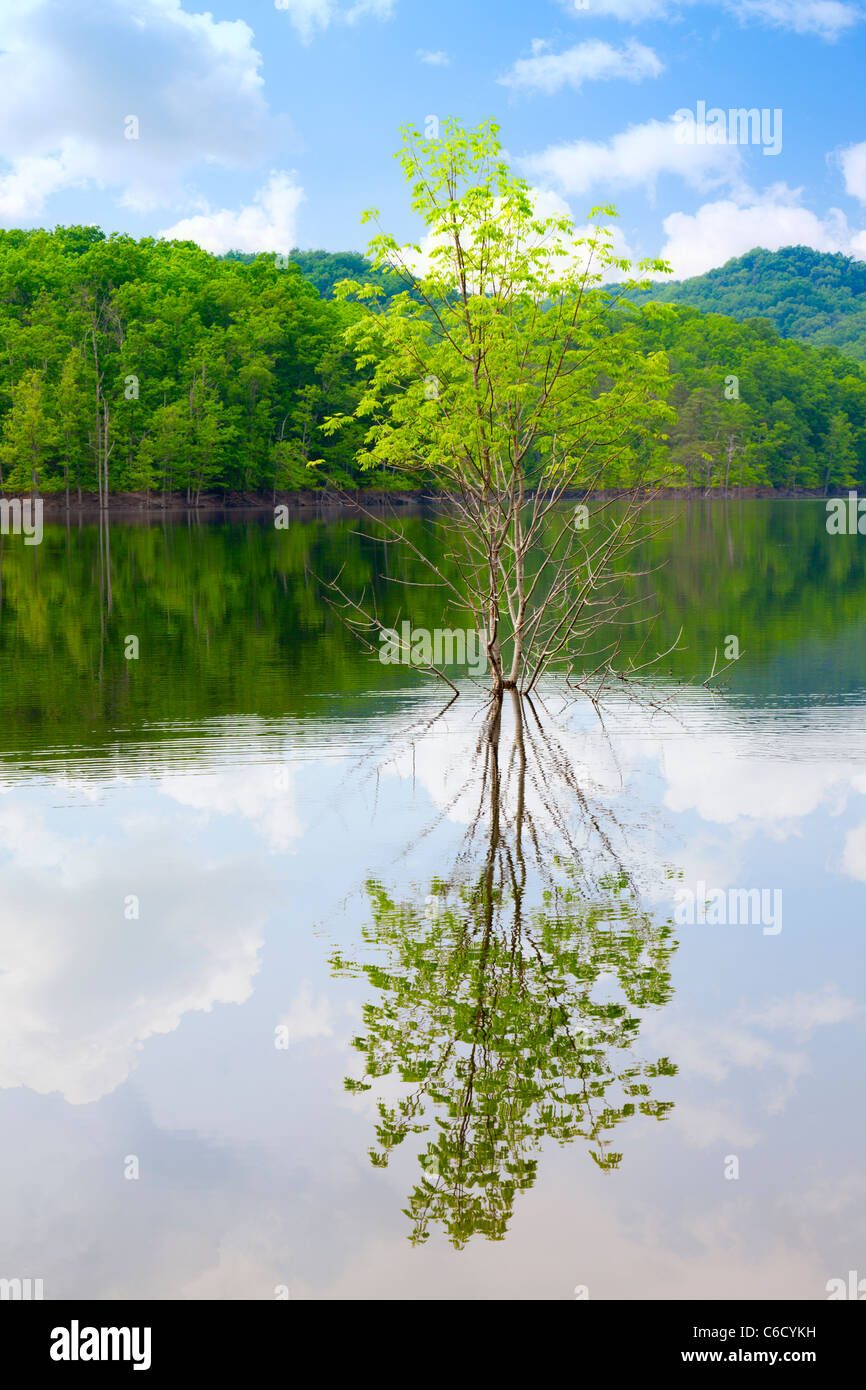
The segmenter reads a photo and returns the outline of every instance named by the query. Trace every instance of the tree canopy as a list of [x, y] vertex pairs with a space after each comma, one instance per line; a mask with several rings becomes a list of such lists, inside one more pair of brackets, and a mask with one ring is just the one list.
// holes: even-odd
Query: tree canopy
[[798, 244], [772, 252], [758, 247], [706, 273], [683, 281], [661, 282], [634, 296], [636, 302], [657, 302], [676, 303], [745, 320], [759, 317], [767, 319], [782, 336], [823, 347], [835, 347], [859, 361], [866, 361], [866, 263], [841, 254], [822, 253]]
[[[358, 371], [343, 334], [362, 314], [358, 298], [332, 298], [335, 284], [345, 275], [380, 290], [383, 311], [393, 299], [393, 279], [356, 254], [293, 252], [290, 256], [214, 257], [193, 244], [105, 234], [96, 226], [0, 231], [0, 491], [96, 491], [99, 477], [107, 477], [109, 491], [203, 493], [265, 492], [327, 486], [394, 486], [391, 469], [364, 475], [357, 461], [365, 426], [359, 421], [331, 437], [322, 428], [327, 417], [352, 414], [366, 390], [374, 366]], [[629, 332], [639, 332], [644, 350], [667, 353], [674, 380], [670, 399], [680, 415], [668, 441], [680, 482], [695, 486], [866, 487], [866, 375], [860, 365], [832, 348], [809, 347], [780, 335], [766, 317], [741, 323], [706, 308], [741, 311], [719, 288], [694, 308], [646, 304], [633, 313]], [[850, 264], [834, 269], [844, 258], [822, 257], [819, 264], [834, 271], [817, 291], [843, 293], [858, 307], [863, 297]], [[770, 290], [741, 307], [770, 315], [775, 259], [756, 251], [749, 283], [768, 272]], [[806, 281], [799, 276], [797, 294], [778, 303], [809, 305]], [[421, 475], [400, 480], [402, 487], [430, 485]], [[737, 377], [737, 396], [726, 395], [726, 379]], [[677, 298], [676, 285], [652, 291]]]

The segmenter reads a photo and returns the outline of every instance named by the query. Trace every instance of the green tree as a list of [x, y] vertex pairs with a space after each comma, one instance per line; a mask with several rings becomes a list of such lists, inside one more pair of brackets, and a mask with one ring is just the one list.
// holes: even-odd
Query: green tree
[[[427, 139], [407, 125], [399, 157], [411, 190], [411, 203], [428, 233], [427, 265], [418, 246], [404, 246], [382, 233], [369, 246], [376, 265], [403, 273], [408, 291], [366, 314], [346, 331], [359, 367], [372, 369], [371, 379], [354, 415], [370, 424], [361, 467], [388, 468], [411, 484], [425, 479], [448, 507], [441, 517], [461, 566], [462, 582], [457, 589], [435, 573], [446, 603], [469, 609], [485, 645], [494, 692], [517, 686], [530, 691], [550, 663], [570, 661], [569, 647], [588, 642], [596, 629], [597, 603], [608, 595], [610, 560], [633, 542], [642, 489], [656, 487], [664, 465], [661, 430], [672, 414], [664, 402], [669, 382], [665, 355], [644, 350], [632, 325], [612, 327], [609, 298], [599, 287], [611, 267], [628, 272], [629, 263], [611, 252], [611, 231], [595, 221], [588, 236], [578, 237], [570, 217], [539, 217], [530, 187], [504, 164], [494, 123], [469, 132], [452, 118], [440, 139]], [[631, 507], [614, 525], [599, 515], [588, 541], [564, 520], [556, 553], [531, 564], [546, 518], [566, 492], [613, 484], [631, 489]], [[376, 304], [376, 287], [346, 281], [339, 291]], [[344, 427], [344, 415], [326, 421], [326, 432]], [[664, 269], [662, 261], [647, 260], [640, 269]], [[608, 206], [589, 215], [615, 216]]]
[[80, 348], [72, 348], [65, 357], [56, 391], [55, 415], [57, 422], [57, 437], [62, 461], [63, 483], [68, 503], [71, 480], [74, 476], [77, 493], [80, 500], [82, 489], [82, 472], [86, 468], [88, 459], [88, 413], [86, 409], [86, 392], [84, 358]]
[[854, 433], [848, 417], [841, 411], [836, 411], [832, 416], [829, 434], [827, 440], [827, 457], [824, 481], [824, 492], [826, 496], [830, 487], [843, 488], [854, 486], [862, 470], [856, 451]]
[[51, 441], [51, 427], [46, 405], [43, 374], [39, 369], [30, 369], [20, 378], [16, 386], [11, 409], [4, 420], [0, 448], [0, 458], [6, 471], [3, 475], [5, 486], [14, 491], [30, 489], [34, 497], [43, 484], [43, 463]]

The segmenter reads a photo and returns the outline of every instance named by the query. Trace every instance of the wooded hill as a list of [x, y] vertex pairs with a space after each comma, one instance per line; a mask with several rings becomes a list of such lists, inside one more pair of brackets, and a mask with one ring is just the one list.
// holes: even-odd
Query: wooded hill
[[[193, 502], [203, 493], [260, 493], [325, 485], [388, 487], [388, 472], [363, 473], [358, 461], [365, 430], [360, 422], [329, 438], [321, 427], [328, 416], [353, 411], [365, 383], [343, 341], [344, 329], [365, 309], [333, 297], [333, 285], [348, 275], [379, 283], [386, 303], [397, 285], [355, 253], [293, 252], [288, 262], [273, 255], [212, 257], [193, 244], [104, 234], [95, 226], [0, 233], [0, 487], [6, 493], [115, 491], [182, 492]], [[710, 489], [747, 487], [814, 488], [866, 485], [866, 370], [835, 348], [808, 346], [779, 334], [765, 316], [745, 322], [697, 308], [654, 302], [678, 289], [667, 285], [648, 302], [610, 314], [612, 332], [628, 313], [637, 315], [644, 349], [668, 353], [678, 423], [670, 429], [669, 460], [673, 482]], [[780, 254], [754, 252], [753, 301], [739, 271], [725, 281], [739, 296], [737, 312], [768, 300], [793, 264], [840, 262], [820, 293], [863, 300], [856, 264], [795, 248]], [[806, 300], [798, 318], [793, 303], [778, 311], [787, 327], [810, 324]], [[866, 311], [858, 304], [838, 315], [847, 325]], [[419, 471], [418, 488], [433, 482]]]
[[733, 317], [741, 321], [759, 317], [766, 318], [782, 336], [819, 346], [834, 346], [859, 361], [866, 361], [866, 263], [840, 254], [825, 254], [803, 246], [792, 246], [773, 252], [757, 248], [705, 274], [682, 281], [663, 281], [646, 293], [634, 294], [635, 302], [675, 303]]

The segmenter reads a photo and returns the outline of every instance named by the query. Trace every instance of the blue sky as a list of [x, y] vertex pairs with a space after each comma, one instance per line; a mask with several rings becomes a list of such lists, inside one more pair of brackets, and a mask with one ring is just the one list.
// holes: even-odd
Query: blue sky
[[[612, 201], [620, 211], [619, 244], [627, 254], [666, 256], [680, 275], [699, 273], [753, 247], [798, 243], [866, 258], [866, 123], [862, 93], [866, 11], [847, 0], [576, 0], [437, 0], [218, 0], [206, 10], [189, 0], [0, 0], [0, 226], [95, 222], [110, 230], [191, 237], [208, 249], [287, 250], [292, 246], [361, 249], [367, 240], [359, 215], [370, 204], [380, 208], [384, 226], [403, 239], [417, 236], [395, 160], [399, 124], [457, 115], [468, 125], [495, 116], [510, 160], [534, 185], [545, 210], [567, 205], [580, 223], [593, 203]], [[768, 112], [765, 143], [740, 143], [728, 112], [741, 107]], [[698, 110], [723, 112], [706, 142], [683, 139], [684, 113]], [[129, 115], [138, 119], [138, 139], [127, 139]]]

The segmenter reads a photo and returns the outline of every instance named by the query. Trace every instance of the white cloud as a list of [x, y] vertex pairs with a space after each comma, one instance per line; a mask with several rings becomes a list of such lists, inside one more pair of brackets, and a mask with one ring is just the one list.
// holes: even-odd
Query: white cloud
[[[86, 0], [30, 0], [26, 5], [4, 6], [0, 15], [0, 80], [5, 98], [0, 106], [0, 152], [8, 167], [0, 172], [0, 220], [37, 222], [47, 198], [60, 189], [90, 184], [115, 191], [124, 205], [138, 209], [174, 205], [184, 197], [184, 180], [195, 167], [210, 163], [239, 168], [257, 165], [280, 128], [268, 113], [253, 32], [243, 20], [217, 21], [208, 13], [188, 13], [177, 0], [108, 0], [97, 10]], [[139, 119], [139, 139], [125, 139], [125, 120], [132, 114]]]
[[392, 17], [396, 4], [396, 0], [356, 0], [356, 3], [348, 8], [345, 13], [346, 22], [353, 23], [368, 16], [384, 20]]
[[[127, 1078], [148, 1038], [174, 1031], [189, 1011], [209, 1011], [218, 1003], [242, 1004], [250, 997], [258, 967], [272, 883], [245, 863], [224, 858], [215, 864], [186, 838], [182, 848], [176, 824], [159, 823], [148, 837], [66, 836], [49, 829], [45, 815], [15, 802], [0, 813], [3, 853], [4, 898], [0, 920], [0, 1088], [25, 1086], [42, 1095], [58, 1090], [70, 1104], [87, 1104], [112, 1091]], [[125, 919], [124, 909], [129, 893], [140, 898], [140, 919]]]
[[866, 823], [849, 831], [846, 837], [842, 858], [842, 866], [845, 873], [849, 876], [862, 882], [866, 882]]
[[695, 722], [691, 726], [698, 736], [688, 743], [672, 740], [663, 747], [663, 765], [666, 782], [665, 806], [679, 814], [694, 810], [705, 823], [721, 825], [760, 823], [779, 838], [822, 805], [838, 804], [850, 781], [850, 770], [837, 760], [815, 757], [802, 764], [768, 756], [766, 749], [749, 745], [743, 725], [713, 729]]
[[396, 0], [357, 0], [353, 5], [344, 5], [335, 0], [275, 0], [276, 8], [285, 12], [304, 43], [310, 43], [318, 32], [323, 32], [334, 23], [353, 24], [366, 17], [389, 19], [393, 14]]
[[637, 82], [647, 77], [657, 77], [663, 70], [663, 64], [653, 50], [633, 40], [620, 50], [601, 40], [589, 40], [559, 54], [545, 52], [538, 40], [533, 46], [533, 57], [518, 60], [510, 72], [498, 80], [502, 84], [513, 88], [537, 91], [550, 95], [568, 86], [578, 91], [585, 81], [620, 79]]
[[726, 7], [741, 20], [763, 22], [772, 27], [788, 29], [800, 34], [814, 34], [831, 41], [859, 22], [860, 14], [856, 7], [842, 3], [838, 0], [732, 0]]
[[275, 0], [276, 9], [287, 12], [291, 22], [305, 43], [311, 42], [317, 30], [324, 30], [329, 27], [337, 12], [336, 4], [331, 0]]
[[[803, 1047], [818, 1029], [852, 1021], [858, 1014], [856, 1002], [841, 995], [833, 985], [819, 990], [771, 1000], [755, 1010], [742, 1007], [728, 1017], [716, 1019], [672, 1017], [664, 1014], [651, 1014], [642, 1021], [643, 1045], [676, 1059], [683, 1077], [696, 1078], [720, 1085], [736, 1070], [765, 1072], [764, 1108], [768, 1114], [781, 1113], [801, 1078], [810, 1071], [810, 1057]], [[780, 1043], [763, 1035], [780, 1032], [792, 1036]]]
[[804, 245], [823, 252], [841, 252], [866, 257], [866, 232], [851, 230], [842, 211], [831, 208], [823, 219], [801, 204], [801, 190], [792, 190], [778, 183], [747, 201], [731, 198], [704, 204], [694, 213], [674, 212], [664, 219], [663, 226], [667, 239], [659, 254], [672, 264], [675, 276], [683, 278], [700, 274], [756, 247], [772, 251], [788, 245]]
[[290, 1044], [311, 1039], [328, 1038], [333, 1037], [333, 1009], [325, 995], [314, 1000], [310, 981], [304, 981], [298, 993], [292, 1001], [286, 1013], [280, 1018], [279, 1023], [287, 1027]]
[[[837, 0], [720, 0], [708, 1], [745, 23], [755, 22], [801, 34], [812, 34], [831, 41], [861, 21], [861, 13], [856, 6]], [[656, 20], [679, 20], [686, 9], [700, 0], [560, 0], [561, 6], [577, 18], [613, 18], [633, 24]]]
[[733, 144], [689, 144], [677, 138], [678, 125], [672, 118], [665, 122], [656, 120], [633, 126], [605, 141], [582, 140], [550, 147], [539, 153], [522, 158], [519, 163], [530, 178], [555, 187], [565, 194], [585, 194], [591, 190], [603, 191], [615, 187], [643, 187], [652, 192], [660, 175], [673, 174], [693, 187], [706, 189], [726, 183], [739, 183], [740, 150]]
[[714, 1109], [710, 1106], [698, 1105], [679, 1100], [668, 1118], [668, 1122], [683, 1135], [684, 1141], [692, 1147], [706, 1148], [720, 1144], [731, 1145], [741, 1149], [753, 1147], [759, 1136], [741, 1119], [726, 1109]]
[[584, 3], [576, 3], [576, 0], [559, 0], [563, 7], [578, 17], [594, 18], [613, 18], [635, 24], [650, 20], [664, 19], [677, 12], [678, 6], [665, 0], [584, 0]]
[[422, 63], [432, 66], [449, 66], [451, 61], [450, 55], [446, 52], [442, 50], [433, 51], [427, 50], [418, 50], [416, 55]]
[[842, 151], [839, 157], [845, 183], [846, 192], [860, 201], [866, 203], [866, 142], [861, 142]]
[[161, 793], [180, 805], [195, 809], [206, 819], [215, 816], [238, 816], [256, 825], [265, 842], [275, 851], [286, 852], [301, 839], [304, 829], [299, 818], [293, 781], [284, 767], [276, 775], [270, 767], [241, 767], [228, 768], [209, 775], [166, 775], [159, 783]]
[[73, 175], [68, 147], [64, 156], [26, 157], [15, 160], [12, 171], [0, 176], [0, 222], [13, 223], [30, 221], [42, 208], [47, 198], [56, 191], [86, 182], [85, 178]]
[[272, 172], [268, 184], [255, 194], [253, 203], [236, 210], [226, 209], [210, 210], [182, 219], [160, 233], [166, 239], [192, 240], [205, 250], [220, 254], [232, 249], [248, 252], [287, 252], [297, 243], [296, 220], [298, 209], [305, 197], [303, 191], [286, 172]]
[[840, 994], [836, 987], [828, 985], [823, 990], [810, 993], [800, 992], [792, 996], [776, 998], [752, 1015], [751, 1021], [757, 1026], [769, 1031], [783, 1030], [809, 1037], [816, 1028], [848, 1021], [857, 1015], [858, 1009], [854, 1001]]

